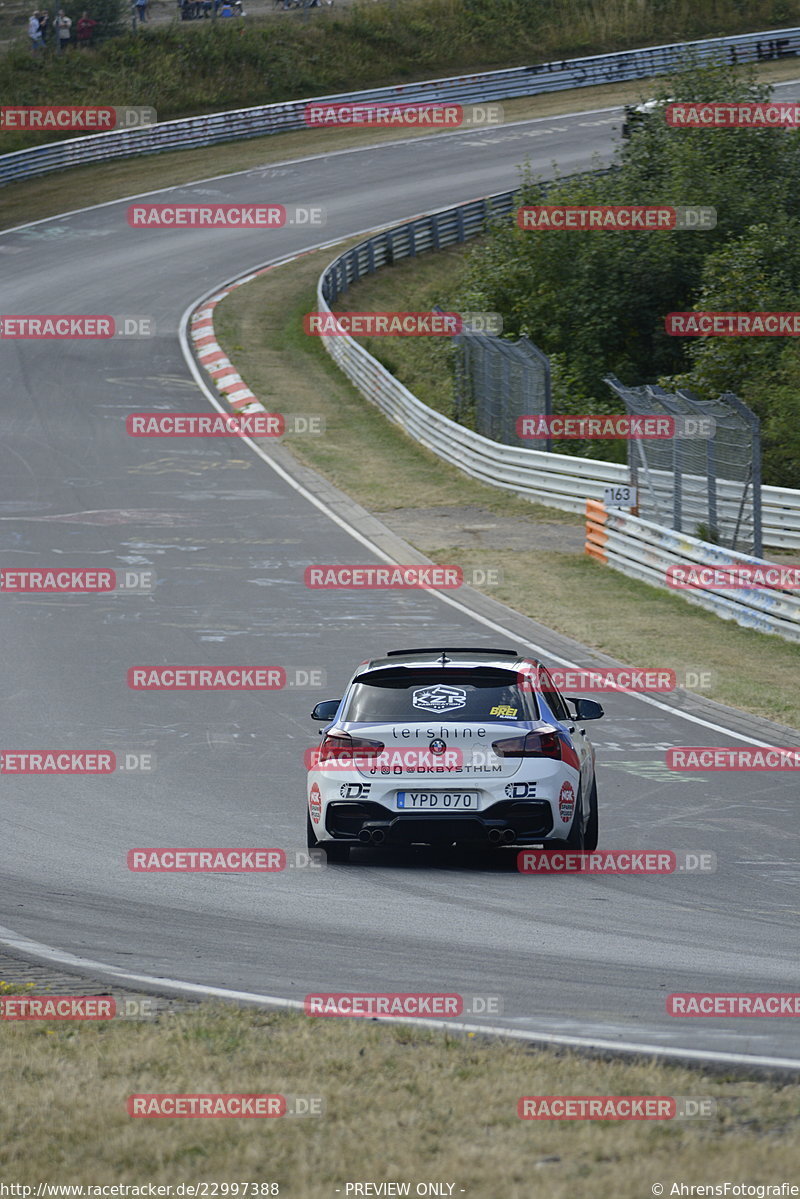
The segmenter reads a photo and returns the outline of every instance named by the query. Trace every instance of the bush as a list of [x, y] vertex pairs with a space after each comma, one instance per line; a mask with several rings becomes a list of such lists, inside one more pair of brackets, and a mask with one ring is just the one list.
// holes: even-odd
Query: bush
[[[764, 423], [764, 475], [767, 482], [800, 488], [800, 432], [796, 420], [800, 358], [786, 338], [675, 338], [664, 333], [664, 317], [673, 310], [800, 311], [800, 132], [779, 130], [694, 130], [669, 128], [658, 109], [645, 118], [621, 150], [616, 170], [558, 182], [546, 195], [547, 204], [698, 204], [717, 208], [717, 228], [702, 232], [524, 232], [512, 225], [499, 226], [471, 253], [457, 302], [463, 308], [501, 311], [507, 336], [526, 335], [554, 359], [554, 400], [559, 411], [616, 411], [619, 406], [601, 379], [611, 372], [630, 385], [659, 382], [666, 388], [685, 387], [705, 398], [732, 390], [759, 413]], [[770, 90], [724, 65], [699, 68], [692, 65], [661, 87], [657, 99], [740, 101], [767, 98]], [[617, 460], [619, 446], [572, 442], [555, 447], [562, 451]], [[544, 202], [543, 187], [524, 172], [519, 200], [530, 205]]]

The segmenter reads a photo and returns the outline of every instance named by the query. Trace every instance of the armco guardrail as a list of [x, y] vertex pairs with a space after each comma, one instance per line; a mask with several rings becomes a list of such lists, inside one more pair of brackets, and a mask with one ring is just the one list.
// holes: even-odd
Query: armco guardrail
[[729, 62], [744, 63], [792, 57], [800, 55], [800, 28], [794, 27], [685, 43], [678, 43], [590, 57], [334, 95], [248, 108], [171, 121], [140, 129], [94, 134], [26, 149], [0, 157], [0, 184], [30, 178], [69, 167], [138, 155], [202, 146], [307, 128], [303, 113], [308, 104], [396, 102], [411, 103], [482, 103], [604, 83], [629, 81], [666, 73], [675, 68], [688, 52], [701, 60], [722, 55]]
[[[754, 565], [768, 568], [774, 564], [701, 541], [615, 509], [607, 510], [602, 503], [588, 500], [586, 504], [586, 552], [598, 560], [629, 576], [667, 589], [666, 572], [669, 566], [721, 566]], [[754, 589], [703, 588], [682, 588], [678, 593], [689, 601], [712, 611], [719, 616], [760, 632], [776, 634], [790, 641], [800, 642], [800, 594], [769, 587]]]
[[[502, 445], [478, 434], [426, 406], [349, 336], [323, 337], [326, 349], [359, 390], [416, 439], [440, 457], [487, 484], [511, 489], [550, 506], [582, 514], [586, 497], [602, 501], [605, 487], [629, 483], [628, 469], [625, 465]], [[515, 192], [506, 192], [429, 214], [374, 235], [337, 257], [324, 271], [318, 283], [318, 310], [329, 313], [331, 303], [357, 279], [401, 258], [458, 243], [483, 231], [487, 218], [511, 215]], [[800, 491], [765, 486], [762, 490], [763, 537], [766, 545], [787, 549], [800, 548]], [[684, 479], [684, 513], [696, 524], [707, 519], [704, 479]], [[735, 516], [737, 485], [718, 480], [718, 509], [722, 513]], [[671, 505], [667, 502], [669, 478], [664, 474], [665, 511], [671, 520]], [[659, 472], [651, 472], [650, 480], [658, 495]]]

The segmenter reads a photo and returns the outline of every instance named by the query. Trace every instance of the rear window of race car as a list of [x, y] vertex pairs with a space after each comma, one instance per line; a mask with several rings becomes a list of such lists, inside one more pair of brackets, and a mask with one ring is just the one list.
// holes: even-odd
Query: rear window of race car
[[524, 691], [519, 685], [517, 672], [495, 669], [477, 668], [473, 669], [438, 671], [385, 670], [374, 671], [360, 677], [353, 685], [343, 717], [345, 722], [373, 722], [435, 718], [439, 722], [525, 721], [539, 719], [535, 696], [527, 686]]

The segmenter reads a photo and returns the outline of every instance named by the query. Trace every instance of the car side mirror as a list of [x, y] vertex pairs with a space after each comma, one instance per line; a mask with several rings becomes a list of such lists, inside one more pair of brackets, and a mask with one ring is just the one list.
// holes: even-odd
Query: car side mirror
[[316, 704], [311, 714], [311, 718], [316, 721], [329, 721], [333, 720], [341, 703], [341, 699], [322, 701]]
[[604, 717], [604, 710], [601, 704], [593, 700], [574, 697], [567, 697], [569, 703], [573, 704], [575, 711], [575, 718], [579, 721], [585, 721], [598, 719]]

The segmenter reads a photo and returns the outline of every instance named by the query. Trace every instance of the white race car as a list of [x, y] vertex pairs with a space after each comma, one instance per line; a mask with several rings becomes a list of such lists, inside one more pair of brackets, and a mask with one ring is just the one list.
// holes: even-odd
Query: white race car
[[599, 833], [594, 751], [582, 723], [604, 716], [599, 702], [560, 696], [543, 664], [509, 649], [437, 648], [396, 651], [359, 665], [342, 699], [318, 702], [311, 718], [325, 722], [321, 744], [307, 754], [307, 838], [309, 847], [325, 849], [329, 861], [347, 861], [351, 847], [387, 845], [540, 845], [595, 850]]
[[675, 103], [672, 97], [662, 99], [651, 99], [635, 105], [624, 105], [624, 119], [621, 129], [621, 134], [623, 138], [629, 139], [635, 130], [642, 125], [644, 121], [654, 114], [661, 112], [663, 122], [663, 110], [667, 104]]

